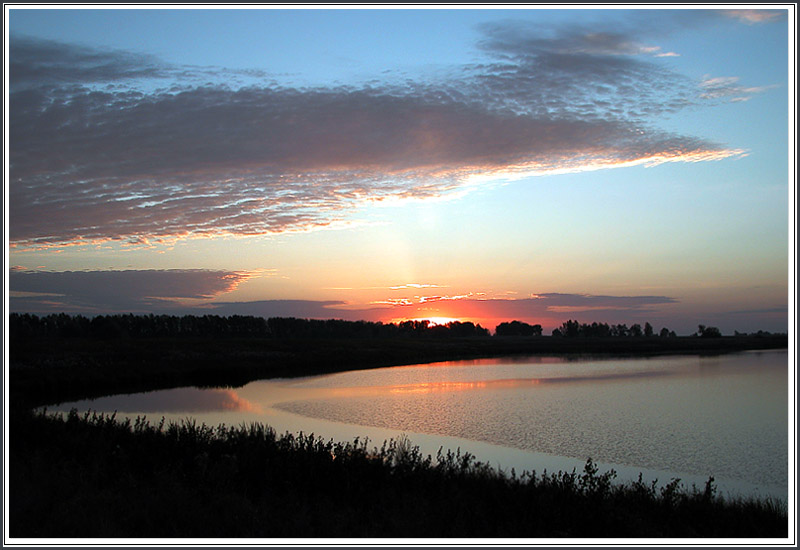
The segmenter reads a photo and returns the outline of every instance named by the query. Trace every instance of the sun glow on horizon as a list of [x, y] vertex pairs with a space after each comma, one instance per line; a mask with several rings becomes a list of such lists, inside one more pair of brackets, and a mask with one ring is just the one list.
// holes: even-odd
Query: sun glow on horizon
[[457, 318], [445, 317], [423, 317], [425, 318], [406, 319], [412, 321], [428, 321], [430, 326], [435, 326], [446, 325], [452, 322], [461, 322], [461, 320]]

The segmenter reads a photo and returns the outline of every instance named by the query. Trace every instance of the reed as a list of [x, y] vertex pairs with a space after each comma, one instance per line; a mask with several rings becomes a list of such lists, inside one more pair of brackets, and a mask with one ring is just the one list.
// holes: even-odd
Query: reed
[[95, 413], [56, 415], [43, 412], [14, 411], [10, 424], [10, 536], [15, 537], [148, 537], [237, 538], [315, 537], [424, 538], [502, 537], [529, 538], [667, 537], [786, 538], [789, 524], [785, 505], [781, 501], [749, 499], [726, 500], [717, 496], [711, 478], [702, 489], [683, 487], [676, 479], [662, 487], [641, 482], [616, 483], [614, 471], [601, 472], [590, 458], [581, 472], [505, 473], [478, 461], [471, 454], [441, 450], [436, 457], [424, 455], [404, 437], [375, 446], [360, 438], [350, 442], [327, 441], [312, 434], [279, 434], [264, 424], [210, 427], [190, 421], [179, 423], [151, 422], [144, 418], [126, 419]]

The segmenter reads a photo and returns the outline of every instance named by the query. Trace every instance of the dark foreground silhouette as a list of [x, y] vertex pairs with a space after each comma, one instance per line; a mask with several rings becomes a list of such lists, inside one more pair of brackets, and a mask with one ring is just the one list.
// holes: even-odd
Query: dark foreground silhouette
[[703, 488], [682, 489], [676, 480], [659, 487], [638, 482], [625, 485], [612, 483], [614, 472], [599, 473], [590, 459], [582, 472], [525, 474], [502, 473], [459, 453], [424, 457], [404, 439], [375, 448], [366, 442], [332, 443], [311, 436], [278, 436], [264, 425], [213, 429], [188, 423], [155, 426], [141, 420], [121, 423], [108, 416], [69, 414], [65, 420], [28, 412], [13, 417], [10, 462], [10, 536], [15, 537], [170, 537], [229, 538], [322, 537], [417, 538], [510, 537], [521, 538], [566, 537], [576, 538], [621, 537], [787, 537], [788, 525], [784, 504], [768, 501], [718, 499], [711, 479]]
[[42, 317], [15, 314], [10, 317], [9, 342], [10, 391], [12, 403], [25, 407], [117, 394], [193, 385], [216, 386], [239, 386], [257, 379], [302, 376], [350, 370], [430, 362], [516, 355], [559, 355], [568, 357], [590, 354], [634, 356], [663, 354], [698, 353], [714, 354], [746, 350], [788, 348], [788, 336], [766, 334], [719, 337], [630, 336], [625, 325], [616, 325], [612, 337], [603, 336], [610, 327], [604, 324], [579, 325], [576, 321], [565, 322], [565, 336], [541, 336], [537, 331], [529, 332], [521, 322], [499, 333], [512, 335], [491, 337], [478, 325], [458, 323], [432, 327], [426, 322], [410, 321], [397, 325], [362, 322], [247, 317], [122, 315], [100, 316], [90, 319], [81, 316], [53, 315]]
[[[609, 474], [599, 474], [590, 462], [583, 473], [514, 476], [497, 473], [464, 455], [424, 458], [403, 442], [393, 442], [378, 450], [363, 444], [333, 444], [310, 437], [278, 437], [265, 426], [216, 430], [195, 426], [154, 426], [140, 421], [128, 426], [105, 417], [72, 415], [65, 421], [32, 412], [33, 407], [113, 394], [188, 386], [239, 386], [256, 379], [299, 376], [365, 368], [508, 355], [555, 354], [569, 357], [589, 354], [644, 355], [671, 353], [723, 353], [748, 349], [787, 348], [786, 335], [718, 337], [488, 337], [476, 327], [458, 326], [455, 332], [432, 331], [420, 324], [405, 325], [405, 332], [368, 323], [276, 321], [268, 334], [263, 319], [239, 318], [215, 325], [218, 319], [122, 316], [91, 321], [53, 315], [45, 320], [19, 316], [12, 319], [9, 344], [10, 414], [10, 535], [14, 537], [327, 537], [759, 537], [786, 537], [788, 524], [785, 506], [771, 501], [721, 501], [711, 486], [683, 492], [678, 486], [616, 485]], [[135, 333], [135, 326], [159, 329], [149, 333]]]

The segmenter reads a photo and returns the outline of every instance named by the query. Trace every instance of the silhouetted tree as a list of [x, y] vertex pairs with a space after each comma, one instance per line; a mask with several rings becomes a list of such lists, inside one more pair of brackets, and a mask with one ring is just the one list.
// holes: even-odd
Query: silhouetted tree
[[193, 315], [178, 316], [149, 314], [145, 315], [124, 314], [95, 316], [90, 319], [81, 315], [53, 314], [42, 317], [30, 314], [13, 313], [9, 317], [10, 335], [15, 338], [62, 337], [116, 338], [123, 337], [139, 338], [162, 337], [210, 337], [337, 338], [385, 338], [398, 336], [429, 337], [484, 337], [490, 335], [488, 330], [471, 322], [454, 321], [445, 325], [430, 325], [429, 321], [407, 321], [399, 325], [364, 321], [298, 319], [290, 317], [278, 317], [266, 319], [262, 317], [235, 315], [228, 317], [212, 315], [197, 316]]
[[646, 322], [644, 328], [644, 335], [645, 337], [649, 337], [653, 336], [653, 329], [652, 325], [648, 322]]
[[717, 338], [721, 337], [721, 331], [716, 327], [708, 327], [702, 324], [698, 326], [698, 330], [697, 335], [704, 338]]
[[611, 335], [615, 337], [627, 337], [629, 334], [629, 330], [626, 324], [617, 324], [611, 328]]
[[590, 324], [585, 323], [580, 325], [579, 334], [586, 337], [607, 337], [611, 336], [611, 330], [608, 324], [594, 322]]
[[527, 323], [514, 320], [511, 322], [504, 322], [498, 325], [495, 330], [495, 334], [498, 336], [541, 336], [542, 332], [542, 328], [540, 324], [532, 325]]
[[575, 337], [579, 336], [580, 332], [580, 324], [575, 320], [568, 320], [562, 324], [561, 331], [564, 336], [569, 337]]

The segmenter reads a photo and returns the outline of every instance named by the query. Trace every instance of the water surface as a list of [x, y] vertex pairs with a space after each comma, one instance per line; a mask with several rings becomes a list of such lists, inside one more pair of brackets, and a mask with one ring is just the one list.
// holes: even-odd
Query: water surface
[[62, 405], [58, 410], [87, 409], [158, 419], [192, 419], [211, 425], [265, 422], [279, 431], [301, 431], [340, 440], [369, 436], [377, 445], [404, 432], [427, 453], [434, 454], [439, 447], [468, 450], [481, 459], [506, 469], [579, 469], [588, 457], [630, 479], [642, 471], [646, 477], [667, 481], [674, 476], [699, 486], [712, 474], [721, 488], [732, 492], [786, 497], [788, 484], [788, 355], [786, 351], [761, 351], [713, 356], [678, 356], [616, 359], [535, 357], [463, 361], [344, 372], [325, 376], [252, 382], [238, 389], [205, 389], [189, 388], [111, 397]]

